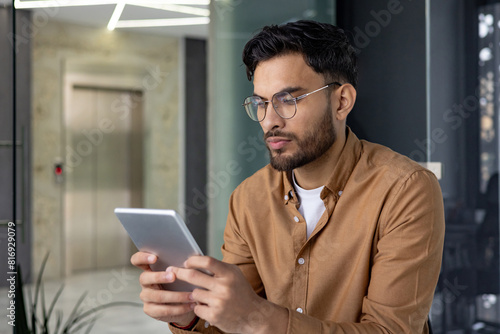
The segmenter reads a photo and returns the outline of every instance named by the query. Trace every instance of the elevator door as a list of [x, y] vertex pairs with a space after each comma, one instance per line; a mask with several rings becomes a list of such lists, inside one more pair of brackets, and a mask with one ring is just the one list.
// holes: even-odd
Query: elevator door
[[65, 113], [66, 131], [65, 190], [65, 199], [66, 273], [70, 274], [77, 271], [92, 270], [128, 265], [132, 249], [129, 239], [113, 212], [115, 207], [142, 207], [142, 123], [141, 92], [83, 87], [74, 86], [71, 92], [70, 106]]

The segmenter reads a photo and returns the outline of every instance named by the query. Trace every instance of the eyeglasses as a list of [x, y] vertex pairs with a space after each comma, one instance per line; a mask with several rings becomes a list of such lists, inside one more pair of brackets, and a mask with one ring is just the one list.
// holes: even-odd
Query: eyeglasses
[[303, 99], [312, 94], [320, 91], [334, 85], [342, 86], [342, 84], [338, 82], [333, 82], [320, 88], [308, 93], [301, 95], [297, 97], [293, 97], [289, 92], [279, 92], [274, 94], [271, 100], [264, 101], [258, 96], [250, 96], [245, 99], [243, 105], [249, 117], [253, 120], [259, 122], [263, 121], [266, 115], [267, 106], [271, 102], [276, 113], [283, 119], [289, 119], [295, 116], [297, 109], [297, 101]]

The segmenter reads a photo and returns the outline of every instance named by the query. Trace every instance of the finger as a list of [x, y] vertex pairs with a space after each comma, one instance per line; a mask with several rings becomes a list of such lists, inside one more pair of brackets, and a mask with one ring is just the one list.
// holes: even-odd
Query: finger
[[210, 307], [206, 305], [202, 304], [195, 304], [193, 310], [194, 312], [199, 318], [204, 319], [210, 322], [213, 321], [212, 316], [211, 318], [212, 313]]
[[213, 304], [211, 303], [212, 299], [212, 292], [207, 290], [201, 289], [194, 289], [190, 295], [188, 295], [188, 299], [197, 303], [199, 303], [204, 304], [209, 306]]
[[150, 253], [144, 252], [137, 252], [131, 256], [131, 263], [135, 266], [141, 268], [141, 269], [150, 271], [151, 270], [149, 266], [149, 265], [154, 263], [157, 261], [157, 257], [154, 255]]
[[157, 290], [148, 288], [144, 288], [140, 294], [140, 299], [145, 303], [168, 304], [189, 304], [194, 302], [190, 297], [190, 292], [182, 292], [163, 290]]
[[136, 267], [143, 270], [144, 271], [152, 271], [149, 265], [136, 265]]
[[139, 280], [141, 286], [149, 286], [157, 284], [162, 284], [175, 282], [176, 278], [175, 274], [171, 271], [161, 271], [157, 272], [149, 271], [145, 271], [140, 275]]
[[174, 274], [176, 279], [187, 282], [193, 285], [201, 287], [206, 289], [210, 289], [213, 285], [212, 281], [213, 277], [202, 272], [196, 269], [189, 269], [174, 267], [168, 267], [167, 270], [171, 269]]
[[211, 257], [207, 256], [192, 256], [184, 262], [184, 267], [192, 269], [203, 269], [216, 276], [223, 274], [227, 269], [228, 264], [222, 262]]
[[159, 320], [166, 319], [169, 321], [175, 321], [173, 318], [177, 316], [182, 316], [189, 312], [193, 310], [195, 303], [187, 304], [181, 304], [169, 305], [150, 303], [145, 303], [143, 309], [146, 314], [151, 317]]

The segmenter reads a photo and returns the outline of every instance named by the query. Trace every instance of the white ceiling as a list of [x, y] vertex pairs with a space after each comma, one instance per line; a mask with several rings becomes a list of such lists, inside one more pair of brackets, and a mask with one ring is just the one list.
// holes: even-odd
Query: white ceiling
[[[94, 6], [60, 7], [32, 9], [36, 15], [47, 17], [51, 20], [61, 21], [106, 29], [112, 15], [115, 9], [116, 5], [96, 5]], [[149, 34], [154, 34], [167, 35], [181, 37], [188, 37], [207, 38], [208, 34], [208, 23], [201, 25], [195, 25], [156, 27], [128, 28], [116, 28], [116, 30], [123, 30]], [[201, 17], [195, 15], [145, 7], [127, 4], [124, 9], [119, 20], [135, 20], [158, 19], [185, 18], [192, 18]], [[190, 7], [201, 8], [208, 10], [209, 5], [194, 5]], [[66, 0], [59, 2], [64, 3], [71, 2]]]

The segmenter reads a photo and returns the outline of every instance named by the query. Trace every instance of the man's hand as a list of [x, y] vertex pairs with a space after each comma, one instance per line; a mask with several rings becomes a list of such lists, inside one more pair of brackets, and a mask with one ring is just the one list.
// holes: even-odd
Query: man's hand
[[173, 322], [181, 326], [187, 326], [195, 317], [193, 310], [194, 303], [189, 297], [191, 292], [179, 292], [162, 290], [160, 284], [174, 282], [176, 278], [171, 268], [163, 272], [152, 272], [148, 264], [156, 263], [157, 257], [149, 253], [141, 252], [137, 252], [131, 258], [131, 263], [135, 266], [144, 270], [140, 277], [140, 283], [142, 287], [142, 291], [140, 297], [144, 304], [144, 312], [149, 316], [158, 320], [169, 322]]
[[[188, 297], [190, 301], [198, 303], [194, 307], [195, 314], [206, 320], [211, 324], [226, 332], [237, 333], [273, 333], [280, 334], [286, 332], [288, 321], [288, 311], [258, 296], [237, 266], [225, 263], [207, 256], [193, 256], [184, 263], [184, 268], [171, 267], [177, 278], [200, 287], [194, 290]], [[214, 274], [212, 276], [195, 269], [203, 269]]]

